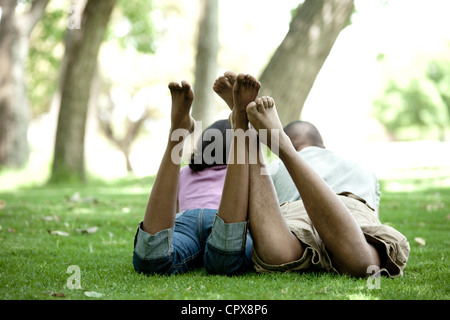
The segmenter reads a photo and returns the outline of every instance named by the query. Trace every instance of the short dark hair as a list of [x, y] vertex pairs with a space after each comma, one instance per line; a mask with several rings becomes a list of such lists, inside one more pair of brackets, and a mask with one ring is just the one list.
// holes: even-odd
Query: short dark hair
[[[228, 161], [228, 157], [231, 140], [227, 135], [227, 130], [229, 135], [231, 134], [230, 130], [231, 126], [227, 118], [223, 120], [219, 120], [215, 122], [203, 131], [201, 136], [194, 151], [191, 155], [189, 166], [193, 171], [201, 171], [209, 167], [213, 167], [219, 165], [226, 165]], [[213, 160], [206, 158], [205, 149], [211, 144], [215, 142], [217, 133], [221, 135], [222, 141], [221, 150], [218, 151], [222, 154], [216, 156], [216, 150], [219, 148], [213, 148], [210, 154]], [[215, 158], [220, 157], [219, 160]]]
[[312, 146], [316, 146], [324, 148], [323, 139], [319, 131], [312, 123], [306, 121], [298, 120], [290, 123], [286, 126], [284, 128], [285, 133], [287, 134], [293, 143], [297, 150], [301, 147]]

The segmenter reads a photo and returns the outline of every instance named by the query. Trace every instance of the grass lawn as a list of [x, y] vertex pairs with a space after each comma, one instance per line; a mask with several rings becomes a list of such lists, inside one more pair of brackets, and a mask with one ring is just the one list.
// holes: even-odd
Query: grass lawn
[[[402, 278], [390, 279], [382, 277], [378, 289], [369, 289], [368, 280], [324, 273], [248, 274], [232, 277], [207, 275], [203, 268], [185, 274], [173, 276], [148, 276], [135, 273], [132, 264], [133, 240], [137, 224], [143, 217], [144, 210], [153, 179], [125, 179], [112, 182], [94, 182], [86, 186], [46, 186], [21, 188], [9, 191], [0, 191], [0, 300], [27, 300], [130, 299], [196, 299], [223, 300], [269, 299], [346, 299], [370, 300], [405, 299], [449, 299], [450, 211], [450, 188], [447, 183], [439, 185], [443, 178], [407, 178], [415, 175], [406, 175], [402, 180], [393, 181], [389, 180], [381, 181], [383, 192], [380, 211], [382, 222], [390, 225], [402, 232], [410, 241], [411, 250], [410, 257]], [[68, 271], [69, 266], [78, 266], [81, 289], [76, 288], [77, 271]], [[408, 191], [391, 191], [393, 183], [398, 190], [413, 185]]]

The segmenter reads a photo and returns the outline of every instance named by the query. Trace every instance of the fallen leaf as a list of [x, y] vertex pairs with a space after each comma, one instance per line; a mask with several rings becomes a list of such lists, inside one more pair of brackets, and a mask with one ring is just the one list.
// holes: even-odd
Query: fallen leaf
[[85, 291], [84, 294], [85, 295], [88, 297], [97, 298], [99, 298], [103, 296], [103, 294], [92, 291]]
[[8, 232], [13, 233], [15, 233], [17, 231], [13, 228], [8, 228]]
[[81, 233], [87, 233], [91, 234], [96, 232], [98, 229], [98, 227], [94, 226], [94, 227], [82, 229], [77, 229], [75, 230]]
[[65, 297], [65, 294], [60, 292], [61, 293], [57, 293], [50, 291], [45, 291], [42, 293], [57, 297]]
[[415, 237], [414, 240], [419, 246], [425, 246], [426, 244], [426, 243], [425, 239], [424, 239], [420, 237]]
[[55, 215], [53, 216], [46, 216], [41, 218], [45, 221], [59, 221], [60, 219], [60, 217]]
[[69, 199], [69, 202], [78, 203], [96, 203], [98, 202], [96, 198], [92, 197], [88, 197], [82, 198], [81, 197], [79, 192], [75, 192]]
[[4, 200], [0, 200], [0, 210], [5, 208], [6, 204]]
[[80, 198], [80, 194], [79, 192], [75, 192], [69, 200], [71, 202], [79, 202], [81, 197]]
[[61, 297], [65, 297], [65, 294], [60, 292], [61, 293], [52, 293], [52, 296]]
[[55, 230], [47, 230], [49, 234], [63, 236], [69, 236], [69, 233], [61, 231]]

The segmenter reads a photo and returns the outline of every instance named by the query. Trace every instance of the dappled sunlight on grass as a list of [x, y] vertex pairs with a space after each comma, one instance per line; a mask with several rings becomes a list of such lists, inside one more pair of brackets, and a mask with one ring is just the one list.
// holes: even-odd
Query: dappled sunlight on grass
[[441, 167], [424, 167], [404, 169], [390, 170], [390, 172], [385, 174], [383, 178], [380, 182], [383, 190], [394, 192], [411, 191], [418, 191], [435, 187], [437, 188], [442, 187], [450, 187], [450, 166], [443, 166]]
[[357, 293], [356, 293], [348, 295], [348, 299], [353, 300], [373, 300], [373, 297], [372, 297], [361, 292]]
[[[397, 229], [408, 238], [411, 248], [410, 256], [402, 278], [390, 279], [383, 276], [380, 280], [380, 289], [369, 289], [366, 277], [359, 279], [322, 272], [275, 274], [262, 274], [250, 273], [237, 277], [215, 276], [208, 275], [204, 269], [195, 270], [187, 274], [170, 277], [162, 276], [143, 276], [134, 272], [132, 264], [133, 240], [137, 225], [143, 218], [146, 204], [155, 176], [141, 178], [131, 177], [115, 180], [92, 179], [87, 185], [43, 185], [39, 187], [18, 188], [0, 193], [0, 242], [0, 296], [5, 299], [87, 299], [82, 290], [70, 290], [65, 286], [69, 275], [66, 271], [69, 265], [77, 265], [81, 268], [83, 290], [94, 291], [103, 294], [103, 299], [309, 299], [375, 300], [396, 299], [448, 299], [447, 285], [449, 274], [448, 258], [449, 252], [450, 187], [448, 183], [448, 167], [428, 167], [397, 171], [388, 178], [381, 181], [382, 196], [380, 210], [380, 221]], [[49, 292], [65, 294], [62, 298], [47, 293]], [[424, 243], [416, 242], [415, 238], [423, 239]]]
[[24, 169], [20, 170], [7, 170], [0, 171], [0, 192], [4, 190], [12, 190], [25, 187], [33, 186], [42, 184], [46, 182], [50, 176], [50, 169], [43, 167], [39, 167], [37, 168], [30, 164]]

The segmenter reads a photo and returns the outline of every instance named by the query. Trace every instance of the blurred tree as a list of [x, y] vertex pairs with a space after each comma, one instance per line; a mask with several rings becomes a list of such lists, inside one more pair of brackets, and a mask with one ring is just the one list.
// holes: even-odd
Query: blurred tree
[[122, 48], [132, 48], [141, 53], [150, 54], [155, 52], [155, 47], [154, 40], [156, 36], [155, 28], [152, 22], [151, 15], [153, 8], [153, 2], [149, 0], [144, 1], [140, 0], [118, 0], [115, 13], [112, 18], [111, 27], [107, 31], [107, 41], [116, 40]]
[[0, 136], [0, 167], [22, 167], [27, 163], [29, 154], [27, 131], [30, 114], [25, 85], [25, 67], [28, 55], [30, 34], [38, 22], [43, 16], [49, 0], [20, 1], [10, 0], [0, 0], [1, 13], [0, 22]]
[[435, 61], [430, 62], [427, 67], [421, 78], [416, 76], [408, 80], [406, 85], [400, 83], [400, 80], [391, 79], [386, 86], [382, 95], [374, 101], [374, 115], [386, 128], [394, 140], [402, 140], [425, 139], [433, 136], [441, 141], [446, 140], [446, 133], [450, 126], [450, 97], [449, 93], [450, 85], [450, 61]]
[[426, 72], [427, 77], [433, 82], [438, 93], [443, 107], [441, 109], [442, 116], [441, 117], [441, 121], [438, 125], [439, 129], [440, 140], [443, 141], [447, 139], [446, 135], [446, 131], [450, 128], [450, 60], [432, 60], [428, 65]]
[[[76, 18], [74, 7], [84, 8], [86, 0], [66, 0], [64, 1], [52, 1], [47, 8], [45, 15], [33, 32], [30, 41], [30, 51], [27, 66], [27, 73], [28, 95], [34, 116], [48, 112], [51, 105], [58, 109], [60, 104], [61, 82], [63, 78], [62, 72], [65, 68], [67, 57], [64, 53], [64, 48], [70, 45], [71, 36], [76, 28], [68, 28], [68, 18]], [[152, 1], [130, 0], [118, 0], [109, 23], [105, 38], [107, 42], [113, 41], [123, 48], [133, 48], [142, 53], [151, 53], [155, 52], [154, 45], [155, 31], [150, 15], [153, 7]]]
[[[152, 22], [151, 15], [153, 7], [152, 1], [130, 0], [117, 0], [114, 11], [109, 19], [108, 27], [105, 32], [105, 41], [111, 42], [115, 42], [119, 47], [128, 49], [132, 48], [138, 52], [146, 54], [155, 52], [154, 41], [156, 35], [154, 26]], [[127, 163], [127, 169], [131, 169], [131, 164], [129, 161], [129, 154], [132, 141], [135, 139], [142, 124], [152, 113], [146, 110], [138, 121], [127, 119], [127, 133], [120, 139], [115, 128], [116, 123], [108, 122], [109, 117], [98, 117], [101, 131], [124, 153]], [[100, 107], [99, 96], [109, 96], [111, 87], [105, 88], [104, 83], [109, 81], [96, 69], [94, 72], [93, 79], [90, 88], [89, 105], [85, 108], [95, 107], [98, 113], [106, 114], [110, 111], [109, 107], [105, 109]], [[65, 42], [66, 52], [59, 68], [60, 76], [59, 89], [55, 91], [53, 102], [59, 106], [63, 87], [69, 54], [71, 54], [70, 48], [73, 44], [73, 34], [78, 30], [75, 28], [69, 28], [66, 33]], [[78, 131], [84, 135], [87, 112], [83, 114], [84, 120], [76, 122], [79, 126]], [[85, 7], [87, 0], [71, 0], [72, 7]], [[66, 178], [63, 171], [61, 177], [52, 177], [51, 181], [55, 181]], [[45, 39], [51, 43], [59, 38], [51, 36]], [[84, 169], [80, 169], [83, 173], [75, 176], [74, 179], [79, 179], [79, 177], [84, 177]]]
[[133, 173], [133, 168], [130, 159], [131, 146], [133, 142], [136, 138], [142, 126], [146, 119], [150, 116], [147, 110], [141, 113], [138, 118], [131, 120], [128, 116], [126, 119], [126, 125], [125, 134], [120, 137], [115, 130], [113, 124], [111, 113], [104, 112], [107, 110], [112, 113], [111, 109], [103, 109], [101, 113], [98, 114], [98, 119], [100, 124], [100, 128], [109, 140], [114, 143], [117, 147], [123, 154], [125, 158], [126, 165], [126, 169], [128, 173]]
[[197, 51], [195, 69], [195, 79], [194, 92], [195, 98], [192, 109], [192, 114], [195, 119], [202, 122], [205, 127], [211, 124], [214, 120], [216, 110], [213, 104], [214, 98], [214, 94], [211, 88], [216, 77], [217, 61], [217, 57], [219, 48], [218, 29], [218, 0], [200, 0], [201, 8], [201, 14], [198, 29]]
[[75, 24], [71, 34], [70, 45], [66, 45], [66, 52], [67, 64], [62, 70], [62, 85], [61, 98], [53, 160], [51, 182], [66, 181], [85, 181], [84, 152], [85, 126], [91, 86], [97, 64], [97, 57], [100, 46], [105, 36], [106, 29], [113, 9], [117, 0], [88, 0], [83, 11], [79, 29]]
[[260, 78], [262, 85], [261, 94], [272, 96], [278, 104], [283, 107], [279, 109], [280, 120], [284, 125], [300, 118], [302, 108], [318, 74], [341, 30], [347, 26], [354, 9], [354, 0], [305, 0], [297, 10], [291, 23], [289, 31], [264, 70]]
[[67, 10], [68, 6], [66, 1], [59, 2], [51, 1], [47, 7], [45, 14], [31, 34], [30, 41], [30, 48], [26, 66], [26, 74], [27, 94], [31, 107], [31, 114], [32, 118], [49, 111], [53, 96], [58, 87], [58, 78], [61, 65], [61, 61], [64, 54], [64, 37], [66, 33], [68, 15]]
[[[106, 88], [100, 88], [97, 101], [97, 117], [102, 133], [124, 154], [126, 169], [128, 173], [133, 173], [133, 167], [130, 158], [131, 147], [138, 135], [146, 120], [150, 118], [157, 118], [159, 114], [158, 110], [152, 107], [149, 100], [146, 95], [142, 94], [141, 88], [138, 88], [131, 94], [122, 90], [129, 100], [120, 105], [113, 99], [111, 84], [104, 81], [100, 86]], [[120, 108], [125, 109], [121, 112]]]
[[[149, 104], [149, 100], [146, 101], [144, 106], [141, 97], [143, 83], [135, 84], [130, 88], [128, 88], [126, 94], [130, 99], [130, 104], [126, 106], [127, 112], [123, 113], [115, 111], [121, 107], [111, 99], [112, 90], [121, 88], [114, 88], [114, 84], [99, 73], [97, 78], [98, 82], [98, 90], [93, 95], [92, 99], [96, 109], [98, 123], [102, 134], [118, 148], [124, 156], [127, 173], [133, 173], [133, 169], [130, 157], [132, 145], [136, 139], [146, 121], [157, 116], [157, 112]], [[157, 36], [151, 17], [153, 6], [152, 1], [130, 0], [119, 0], [117, 4], [115, 13], [110, 23], [112, 27], [107, 30], [107, 41], [114, 41], [123, 49], [129, 49], [133, 48], [137, 53], [144, 54], [151, 54], [155, 52], [155, 39]], [[116, 114], [121, 114], [120, 118]]]

